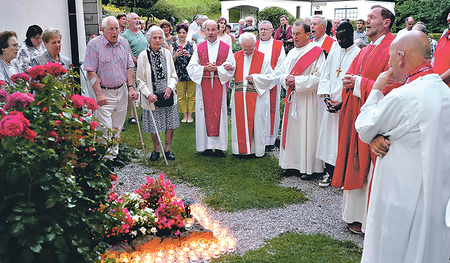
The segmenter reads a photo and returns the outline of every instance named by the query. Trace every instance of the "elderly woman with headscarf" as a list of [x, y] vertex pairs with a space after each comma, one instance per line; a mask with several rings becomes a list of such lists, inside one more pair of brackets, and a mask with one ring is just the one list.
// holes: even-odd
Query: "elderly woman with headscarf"
[[20, 45], [20, 49], [18, 53], [17, 60], [18, 66], [23, 72], [27, 72], [31, 67], [31, 63], [33, 58], [38, 56], [42, 54], [46, 51], [46, 48], [42, 42], [41, 36], [43, 32], [42, 28], [37, 25], [30, 25], [26, 33], [26, 38], [24, 42]]
[[12, 31], [5, 31], [0, 33], [0, 80], [6, 83], [13, 84], [11, 80], [11, 76], [21, 72], [16, 63], [12, 63], [12, 60], [16, 58], [19, 50], [19, 46], [16, 33]]
[[32, 66], [39, 65], [45, 65], [49, 61], [55, 63], [60, 63], [64, 69], [68, 69], [71, 62], [69, 58], [64, 56], [60, 55], [61, 49], [61, 42], [62, 34], [58, 29], [54, 28], [49, 28], [51, 29], [47, 29], [43, 32], [41, 37], [45, 47], [47, 48], [47, 51], [40, 55], [32, 59]]
[[160, 148], [157, 134], [165, 130], [165, 140], [164, 153], [167, 159], [173, 160], [176, 158], [170, 149], [174, 131], [180, 124], [177, 103], [177, 99], [175, 91], [177, 82], [177, 76], [171, 52], [161, 46], [164, 40], [164, 31], [160, 28], [156, 26], [152, 26], [146, 34], [147, 39], [150, 45], [148, 49], [139, 54], [137, 66], [137, 74], [136, 78], [140, 81], [139, 88], [140, 86], [142, 112], [143, 130], [147, 133], [150, 131], [153, 143], [153, 152], [151, 153], [150, 160], [155, 161], [159, 159], [160, 155]]

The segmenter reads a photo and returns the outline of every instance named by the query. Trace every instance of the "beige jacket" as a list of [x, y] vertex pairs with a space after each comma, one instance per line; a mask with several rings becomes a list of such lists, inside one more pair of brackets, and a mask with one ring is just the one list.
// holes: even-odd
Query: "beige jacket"
[[[154, 103], [150, 103], [147, 99], [149, 95], [153, 93], [151, 75], [152, 77], [151, 70], [147, 55], [147, 50], [144, 50], [139, 54], [137, 64], [137, 70], [136, 77], [139, 81], [139, 89], [141, 94], [140, 99], [142, 108], [148, 110], [154, 110], [155, 106]], [[165, 55], [167, 66], [167, 86], [172, 89], [172, 91], [174, 94], [174, 104], [178, 103], [177, 102], [176, 86], [178, 79], [172, 57], [170, 51], [164, 48], [162, 48]]]

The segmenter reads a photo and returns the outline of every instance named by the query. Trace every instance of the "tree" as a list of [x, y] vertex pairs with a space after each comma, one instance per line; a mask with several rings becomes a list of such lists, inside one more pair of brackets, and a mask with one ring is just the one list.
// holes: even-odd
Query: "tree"
[[137, 8], [149, 9], [150, 8], [158, 2], [158, 0], [109, 0], [110, 3], [116, 6], [121, 7], [126, 7], [133, 8], [135, 3]]
[[439, 33], [448, 27], [447, 16], [450, 11], [450, 0], [431, 1], [429, 0], [400, 0], [396, 3], [395, 10], [395, 14], [396, 16], [395, 23], [393, 27], [393, 32], [396, 32], [403, 28], [404, 28], [405, 19], [410, 16], [414, 18], [415, 22], [421, 21], [426, 25], [428, 32], [433, 33]]
[[174, 6], [169, 3], [166, 2], [168, 1], [159, 1], [149, 9], [139, 8], [137, 11], [139, 16], [151, 17], [151, 15], [161, 20], [162, 19], [168, 20], [168, 21], [172, 22], [171, 17], [175, 17], [175, 10]]
[[265, 8], [259, 12], [258, 17], [259, 21], [266, 20], [270, 21], [272, 24], [274, 29], [276, 29], [281, 26], [280, 21], [280, 16], [282, 15], [286, 15], [288, 19], [288, 23], [292, 25], [295, 20], [296, 22], [296, 19], [285, 9], [278, 7], [267, 7]]

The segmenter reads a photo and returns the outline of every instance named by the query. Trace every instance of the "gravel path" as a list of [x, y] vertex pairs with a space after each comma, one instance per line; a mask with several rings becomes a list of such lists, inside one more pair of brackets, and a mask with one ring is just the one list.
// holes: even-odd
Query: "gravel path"
[[[229, 231], [237, 240], [237, 250], [241, 253], [264, 246], [266, 240], [277, 236], [281, 233], [289, 231], [308, 233], [322, 233], [340, 240], [350, 240], [362, 248], [363, 240], [362, 236], [352, 234], [347, 230], [341, 218], [342, 190], [332, 187], [322, 188], [318, 187], [318, 180], [306, 181], [294, 176], [285, 178], [280, 182], [280, 186], [289, 187], [295, 187], [301, 190], [309, 200], [305, 203], [288, 205], [284, 207], [265, 210], [253, 209], [235, 212], [224, 212], [208, 209], [211, 220], [218, 220], [222, 227], [228, 227]], [[118, 180], [115, 184], [116, 190], [121, 194], [125, 192], [131, 192], [145, 182], [146, 176], [157, 178], [159, 173], [138, 163], [132, 163], [117, 171]], [[175, 192], [178, 198], [192, 198], [200, 203], [203, 196], [201, 189], [188, 184], [176, 184]], [[272, 154], [276, 159], [279, 152], [273, 152]]]

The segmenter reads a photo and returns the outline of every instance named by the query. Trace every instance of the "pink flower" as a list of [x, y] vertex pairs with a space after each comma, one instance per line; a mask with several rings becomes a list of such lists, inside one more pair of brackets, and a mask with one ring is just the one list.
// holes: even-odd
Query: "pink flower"
[[85, 102], [86, 104], [88, 109], [94, 111], [95, 111], [99, 108], [98, 107], [96, 100], [95, 100], [91, 98], [85, 97], [84, 103]]
[[5, 84], [5, 82], [1, 80], [0, 81], [0, 86], [6, 85]]
[[163, 179], [164, 181], [165, 177], [163, 173], [160, 173], [159, 176], [158, 180], [162, 181]]
[[98, 123], [96, 121], [92, 121], [90, 124], [91, 128], [95, 130], [97, 127]]
[[42, 111], [43, 113], [47, 112], [48, 108], [49, 107], [43, 107]]
[[0, 89], [0, 101], [6, 101], [8, 97], [8, 92], [6, 90], [2, 89]]
[[71, 99], [73, 103], [73, 106], [76, 108], [82, 108], [84, 105], [84, 97], [80, 95], [76, 94], [72, 96]]
[[46, 71], [50, 74], [56, 77], [61, 76], [59, 75], [67, 73], [67, 69], [63, 68], [61, 64], [57, 63], [52, 63], [50, 62], [45, 65], [45, 67]]
[[17, 73], [19, 74], [15, 74], [11, 76], [11, 79], [13, 83], [17, 83], [19, 80], [23, 80], [27, 82], [30, 81], [30, 76], [24, 73]]
[[117, 177], [115, 175], [111, 174], [110, 177], [111, 181], [117, 181]]
[[2, 119], [3, 125], [2, 123], [2, 127], [6, 132], [7, 136], [12, 137], [16, 137], [22, 134], [24, 130], [24, 128], [23, 124], [19, 118], [15, 116], [11, 116], [11, 118], [7, 118], [9, 117], [8, 115], [6, 118]]
[[42, 65], [37, 65], [33, 67], [28, 71], [28, 72], [32, 79], [37, 80], [39, 80], [46, 76], [46, 68]]
[[58, 127], [61, 122], [61, 120], [56, 120], [55, 122], [55, 126]]
[[34, 102], [34, 96], [30, 93], [25, 94], [20, 92], [14, 92], [14, 93], [9, 96], [8, 96], [7, 100], [8, 102], [4, 105], [4, 109], [8, 110], [14, 108], [24, 108], [30, 104], [33, 100]]
[[180, 234], [180, 230], [178, 229], [175, 233], [175, 235], [179, 235]]
[[2, 108], [0, 108], [0, 114], [3, 118], [6, 114], [6, 113], [4, 109]]
[[37, 134], [33, 131], [28, 128], [26, 128], [23, 134], [23, 136], [27, 139], [28, 139], [33, 142], [34, 142], [34, 140], [37, 136]]
[[81, 117], [79, 117], [79, 119], [82, 123], [83, 122], [83, 118]]
[[48, 134], [49, 137], [58, 138], [58, 136], [56, 132], [54, 131], [50, 131]]

